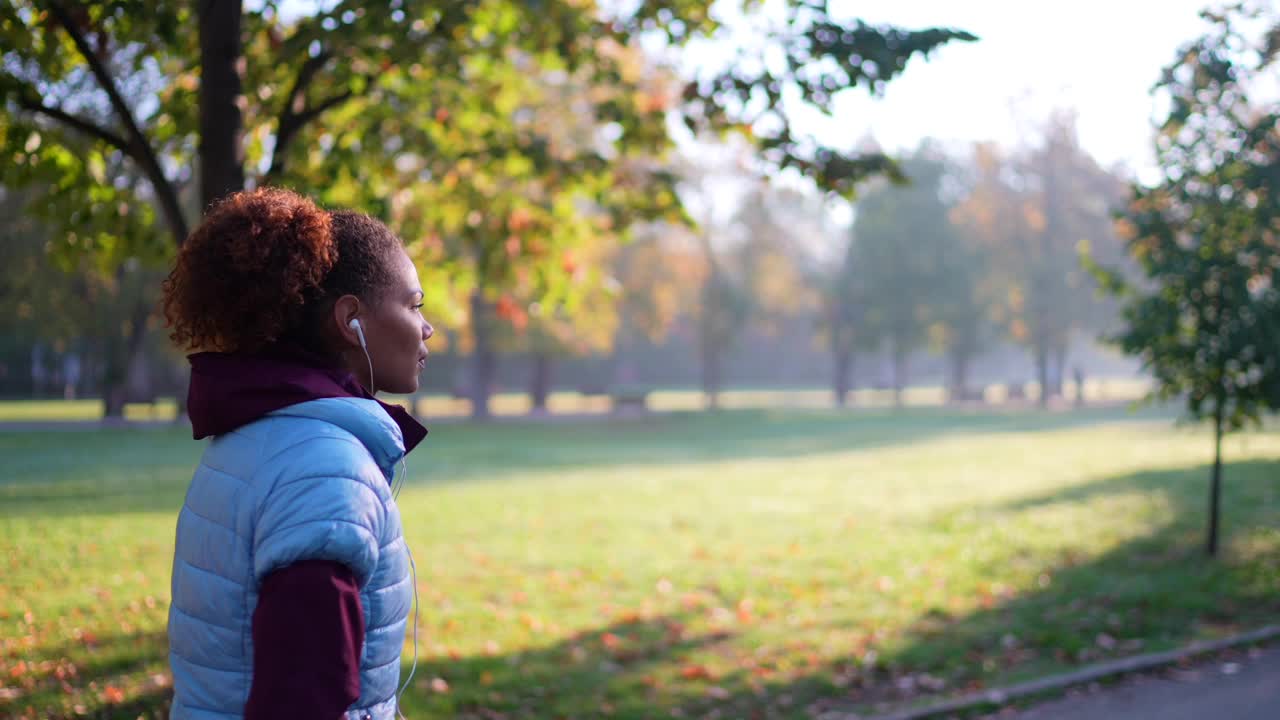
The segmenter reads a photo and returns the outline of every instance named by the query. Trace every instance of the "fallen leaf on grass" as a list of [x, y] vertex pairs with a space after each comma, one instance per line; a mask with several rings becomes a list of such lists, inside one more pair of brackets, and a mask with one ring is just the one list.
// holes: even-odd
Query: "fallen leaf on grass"
[[706, 666], [698, 664], [690, 664], [683, 667], [680, 672], [683, 678], [689, 680], [709, 680], [713, 677], [711, 672]]

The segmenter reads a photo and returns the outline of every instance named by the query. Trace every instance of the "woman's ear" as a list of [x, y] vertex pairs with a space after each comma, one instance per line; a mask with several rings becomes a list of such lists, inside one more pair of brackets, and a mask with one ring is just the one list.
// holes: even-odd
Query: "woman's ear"
[[335, 301], [332, 313], [332, 319], [339, 335], [345, 344], [360, 348], [361, 344], [357, 331], [351, 326], [351, 320], [359, 318], [361, 307], [359, 299], [353, 295], [342, 295]]

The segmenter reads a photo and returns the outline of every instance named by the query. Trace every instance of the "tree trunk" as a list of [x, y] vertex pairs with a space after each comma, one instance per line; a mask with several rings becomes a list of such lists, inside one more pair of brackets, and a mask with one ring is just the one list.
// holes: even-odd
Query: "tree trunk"
[[483, 421], [490, 419], [490, 395], [496, 364], [490, 331], [489, 305], [478, 288], [471, 294], [471, 319], [474, 342], [472, 361], [473, 370], [468, 392], [471, 403], [473, 419]]
[[1216, 403], [1214, 414], [1215, 442], [1215, 451], [1211, 479], [1208, 526], [1207, 552], [1210, 557], [1216, 556], [1218, 547], [1219, 505], [1221, 490], [1222, 458], [1223, 414], [1223, 401], [1219, 398]]
[[223, 196], [244, 189], [243, 152], [240, 140], [242, 131], [241, 26], [242, 0], [201, 0], [198, 5], [201, 72], [200, 95], [200, 143], [199, 154], [202, 212]]
[[1066, 374], [1066, 361], [1068, 353], [1068, 349], [1065, 341], [1063, 344], [1055, 347], [1053, 352], [1054, 370], [1052, 379], [1053, 389], [1052, 396], [1064, 397], [1064, 386]]
[[103, 420], [123, 420], [125, 403], [127, 399], [130, 370], [135, 364], [137, 358], [143, 349], [147, 323], [150, 313], [150, 306], [146, 301], [140, 299], [135, 304], [129, 320], [128, 337], [109, 340], [106, 345], [108, 355], [104, 367], [103, 390]]
[[903, 394], [907, 381], [908, 363], [907, 352], [900, 341], [894, 339], [892, 353], [894, 398], [894, 406], [901, 409], [904, 404]]
[[552, 375], [552, 357], [546, 352], [534, 352], [533, 357], [533, 369], [530, 388], [531, 410], [532, 414], [542, 415], [547, 413], [547, 400], [549, 395]]
[[714, 343], [704, 340], [702, 348], [702, 382], [704, 394], [706, 398], [707, 407], [712, 410], [718, 410], [720, 406], [720, 393], [722, 385], [722, 367], [720, 350]]
[[968, 388], [969, 354], [962, 349], [953, 349], [950, 354], [951, 374], [951, 397], [953, 402], [964, 402], [967, 396]]
[[1041, 408], [1046, 408], [1048, 404], [1050, 389], [1049, 368], [1049, 353], [1045, 343], [1041, 342], [1037, 342], [1033, 352], [1036, 366], [1038, 380], [1040, 388], [1038, 403]]
[[178, 424], [187, 419], [188, 409], [189, 375], [185, 381], [180, 380], [175, 394], [175, 410], [174, 423]]
[[851, 379], [853, 371], [854, 359], [852, 350], [847, 348], [837, 348], [834, 352], [834, 369], [833, 386], [834, 402], [836, 406], [841, 408], [846, 407], [851, 386]]

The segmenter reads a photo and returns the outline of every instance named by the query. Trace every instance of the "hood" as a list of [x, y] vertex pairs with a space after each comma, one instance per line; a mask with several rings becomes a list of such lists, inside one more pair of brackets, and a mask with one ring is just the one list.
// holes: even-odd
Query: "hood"
[[284, 408], [315, 400], [329, 398], [360, 398], [377, 404], [398, 428], [406, 453], [414, 449], [428, 433], [427, 429], [402, 407], [377, 400], [347, 370], [337, 367], [320, 357], [299, 348], [277, 347], [259, 353], [251, 354], [204, 352], [190, 355], [191, 379], [188, 394], [188, 410], [195, 439], [224, 434]]

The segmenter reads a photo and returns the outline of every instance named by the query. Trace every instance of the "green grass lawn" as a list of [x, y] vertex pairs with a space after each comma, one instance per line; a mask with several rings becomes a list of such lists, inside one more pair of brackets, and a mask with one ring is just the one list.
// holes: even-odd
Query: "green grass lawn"
[[[0, 400], [0, 422], [25, 423], [93, 421], [101, 419], [102, 403], [96, 399], [64, 400], [60, 399], [22, 400]], [[832, 404], [830, 388], [758, 388], [727, 390], [721, 396], [722, 407], [729, 409], [791, 408], [828, 409]], [[1090, 402], [1099, 404], [1130, 401], [1145, 395], [1148, 383], [1140, 379], [1113, 378], [1087, 381], [1084, 394]], [[395, 396], [405, 405], [416, 404], [416, 412], [429, 417], [466, 417], [470, 411], [469, 402], [444, 394], [424, 392], [421, 396]], [[705, 406], [705, 396], [700, 390], [685, 388], [658, 388], [650, 392], [647, 399], [649, 409], [659, 412], [702, 410]], [[561, 414], [603, 413], [609, 410], [609, 398], [602, 396], [584, 396], [575, 391], [560, 390], [548, 396], [548, 411]], [[134, 421], [168, 421], [173, 419], [176, 407], [172, 398], [160, 398], [155, 404], [131, 403], [125, 406], [125, 418]], [[498, 392], [491, 398], [491, 411], [498, 416], [520, 416], [529, 414], [531, 403], [527, 392]], [[942, 387], [908, 387], [904, 393], [904, 404], [915, 407], [940, 406], [947, 396]], [[893, 403], [893, 393], [888, 390], [860, 389], [850, 393], [850, 402], [861, 407], [889, 408]], [[987, 402], [1002, 403], [1008, 391], [1002, 384], [987, 388]], [[1075, 385], [1069, 382], [1063, 388], [1066, 397], [1075, 398]]]
[[[1211, 562], [1201, 556], [1210, 438], [1201, 430], [1175, 429], [1164, 416], [1103, 410], [1074, 413], [972, 414], [921, 408], [900, 413], [752, 410], [575, 424], [440, 424], [408, 462], [411, 481], [399, 499], [417, 564], [421, 606], [419, 667], [404, 704], [410, 718], [697, 717], [810, 717], [833, 704], [865, 708], [1018, 680], [1105, 658], [1159, 649], [1274, 621], [1280, 599], [1280, 432], [1254, 432], [1227, 441], [1223, 557]], [[172, 430], [0, 434], [0, 717], [159, 717], [169, 692], [164, 631], [174, 519], [200, 446]]]

